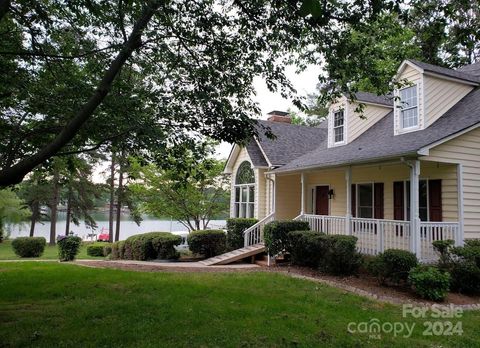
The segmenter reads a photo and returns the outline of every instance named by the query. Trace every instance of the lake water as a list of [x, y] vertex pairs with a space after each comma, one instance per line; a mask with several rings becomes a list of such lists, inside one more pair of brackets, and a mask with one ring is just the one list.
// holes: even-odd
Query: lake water
[[[188, 231], [182, 224], [176, 221], [164, 220], [146, 216], [143, 217], [143, 221], [138, 225], [132, 220], [128, 214], [122, 214], [121, 219], [120, 236], [120, 240], [124, 240], [130, 236], [143, 233], [156, 231], [160, 232], [183, 231]], [[7, 230], [10, 234], [11, 239], [21, 236], [29, 236], [30, 225], [28, 222], [23, 224], [7, 226]], [[104, 228], [104, 233], [108, 233], [108, 213], [97, 213], [93, 214], [98, 226], [94, 232], [99, 235]], [[46, 221], [47, 222], [37, 223], [35, 227], [35, 236], [44, 237], [49, 241], [50, 229], [50, 222]], [[71, 222], [70, 229], [74, 234], [79, 236], [84, 239], [92, 232], [82, 221], [78, 227]], [[65, 213], [59, 212], [56, 227], [57, 235], [64, 235], [66, 226]], [[224, 228], [226, 220], [213, 220], [209, 223], [208, 228]], [[115, 224], [114, 225], [115, 232]]]

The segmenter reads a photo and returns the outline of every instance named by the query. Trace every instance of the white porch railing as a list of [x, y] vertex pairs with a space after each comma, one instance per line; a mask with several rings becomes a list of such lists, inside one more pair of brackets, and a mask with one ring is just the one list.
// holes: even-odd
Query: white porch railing
[[261, 243], [264, 241], [263, 236], [263, 229], [265, 225], [266, 224], [274, 220], [275, 215], [276, 214], [272, 213], [271, 214], [266, 216], [266, 217], [259, 221], [255, 224], [247, 229], [243, 232], [244, 236], [244, 246], [246, 247], [252, 245]]
[[[358, 251], [364, 254], [375, 255], [387, 249], [395, 249], [410, 250], [411, 246], [411, 238], [410, 221], [357, 218], [350, 218], [350, 230], [352, 234], [358, 238], [357, 245]], [[437, 256], [431, 243], [436, 240], [456, 239], [459, 232], [459, 224], [456, 222], [420, 222], [421, 260], [426, 261], [435, 260]], [[296, 219], [301, 220], [308, 221], [311, 230], [331, 234], [347, 234], [347, 217], [337, 216], [312, 215], [306, 214], [297, 217]]]
[[329, 234], [345, 234], [345, 229], [346, 217], [338, 216], [333, 216], [315, 215], [305, 214], [295, 218], [300, 220], [307, 221], [312, 231], [323, 232]]
[[459, 232], [459, 224], [456, 222], [420, 222], [420, 243], [421, 249], [422, 259], [427, 261], [431, 260], [435, 260], [437, 256], [432, 246], [432, 242], [439, 240], [456, 240]]

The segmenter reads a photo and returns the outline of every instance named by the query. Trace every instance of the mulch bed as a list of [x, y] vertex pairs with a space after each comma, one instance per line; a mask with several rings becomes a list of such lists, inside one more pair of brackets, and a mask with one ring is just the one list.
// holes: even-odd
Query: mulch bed
[[[269, 268], [273, 271], [280, 272], [291, 275], [296, 276], [312, 278], [319, 280], [337, 287], [363, 295], [370, 294], [374, 298], [381, 300], [386, 300], [387, 302], [400, 303], [418, 302], [430, 304], [436, 303], [431, 301], [425, 300], [419, 297], [407, 285], [397, 286], [388, 286], [380, 284], [376, 278], [366, 273], [361, 273], [356, 276], [334, 276], [322, 273], [316, 270], [305, 267], [292, 266], [287, 264], [280, 264]], [[449, 293], [446, 299], [442, 304], [469, 305], [476, 305], [480, 304], [480, 296], [472, 296], [456, 293]]]

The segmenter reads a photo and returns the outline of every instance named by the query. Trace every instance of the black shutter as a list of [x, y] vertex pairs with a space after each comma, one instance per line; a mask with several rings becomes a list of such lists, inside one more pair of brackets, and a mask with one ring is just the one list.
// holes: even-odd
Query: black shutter
[[393, 201], [394, 199], [394, 220], [404, 220], [404, 214], [405, 216], [404, 207], [404, 182], [400, 181], [402, 182], [394, 182], [393, 184], [394, 196]]
[[442, 184], [441, 180], [428, 180], [429, 192], [429, 217], [430, 221], [442, 221]]
[[377, 219], [384, 219], [384, 183], [374, 183], [374, 218]]
[[353, 184], [351, 186], [351, 208], [352, 216], [355, 217], [356, 217], [356, 186], [357, 185]]

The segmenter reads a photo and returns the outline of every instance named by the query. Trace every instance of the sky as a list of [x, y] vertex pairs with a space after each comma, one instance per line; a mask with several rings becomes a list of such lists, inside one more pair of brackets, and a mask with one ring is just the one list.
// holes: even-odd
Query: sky
[[[290, 109], [296, 110], [291, 101], [285, 99], [278, 93], [271, 93], [268, 89], [263, 79], [257, 77], [254, 81], [254, 85], [256, 92], [254, 99], [259, 105], [262, 112], [261, 120], [267, 118], [266, 114], [272, 110], [286, 111]], [[299, 74], [296, 74], [295, 67], [291, 66], [286, 69], [286, 74], [299, 94], [305, 96], [314, 92], [315, 92], [318, 81], [318, 75], [320, 74], [321, 70], [319, 66], [309, 65], [307, 69]], [[231, 144], [225, 143], [221, 143], [217, 148], [217, 158], [222, 159], [226, 159], [231, 151]]]

